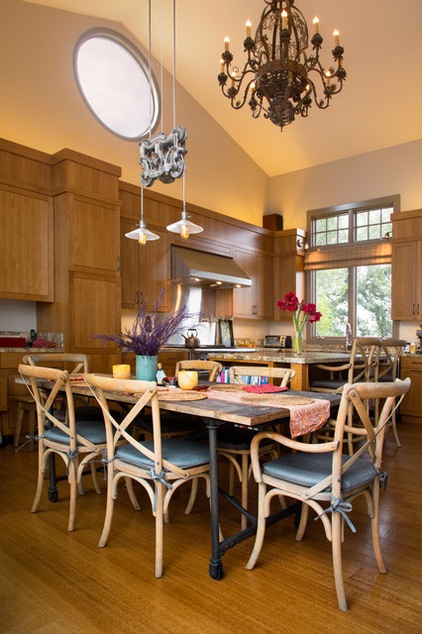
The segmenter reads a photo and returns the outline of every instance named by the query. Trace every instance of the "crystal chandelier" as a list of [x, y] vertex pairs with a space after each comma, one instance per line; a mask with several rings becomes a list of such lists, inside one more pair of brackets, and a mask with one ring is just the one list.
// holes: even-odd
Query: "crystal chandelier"
[[[336, 29], [333, 34], [334, 42], [333, 54], [335, 65], [326, 68], [321, 64], [320, 55], [323, 39], [319, 32], [319, 20], [315, 17], [313, 21], [312, 51], [308, 51], [309, 45], [308, 29], [304, 16], [298, 8], [294, 6], [294, 0], [264, 0], [265, 4], [255, 36], [252, 38], [250, 21], [246, 21], [246, 38], [244, 42], [244, 49], [247, 54], [247, 60], [242, 71], [232, 64], [233, 56], [230, 50], [230, 39], [225, 37], [225, 48], [220, 61], [221, 68], [218, 78], [223, 94], [230, 100], [231, 106], [235, 109], [240, 109], [247, 103], [251, 110], [252, 117], [257, 118], [262, 114], [281, 129], [294, 121], [296, 115], [307, 116], [313, 101], [321, 110], [329, 107], [332, 97], [341, 91], [346, 77], [346, 72], [343, 67], [343, 48], [339, 42], [339, 34]], [[317, 96], [317, 84], [321, 91]]]

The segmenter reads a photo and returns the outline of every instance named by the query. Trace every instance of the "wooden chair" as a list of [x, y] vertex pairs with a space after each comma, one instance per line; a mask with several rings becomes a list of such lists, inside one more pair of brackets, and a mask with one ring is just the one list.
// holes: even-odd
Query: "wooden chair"
[[[378, 362], [379, 356], [380, 339], [373, 337], [356, 337], [353, 341], [350, 357], [350, 363], [348, 364], [347, 378], [344, 382], [338, 378], [333, 380], [330, 387], [329, 386], [332, 379], [316, 381], [311, 383], [311, 391], [324, 392], [342, 393], [345, 385], [360, 382], [369, 382], [374, 380], [375, 370]], [[325, 426], [316, 433], [316, 439], [326, 441], [334, 437], [334, 430], [332, 421], [328, 421]], [[359, 437], [348, 432], [347, 438], [349, 450], [349, 454], [353, 454], [353, 443], [359, 441]], [[316, 366], [322, 369], [329, 370], [330, 366], [324, 364]], [[366, 406], [369, 412], [371, 405], [370, 401], [366, 401]], [[330, 373], [335, 373], [335, 368], [331, 367]], [[353, 415], [352, 408], [349, 416]], [[351, 421], [348, 422], [352, 426]]]
[[[380, 340], [377, 363], [375, 368], [374, 377], [374, 381], [379, 382], [388, 382], [395, 381], [398, 376], [398, 370], [400, 358], [407, 343], [406, 340], [389, 338], [391, 339]], [[396, 410], [394, 409], [391, 419], [390, 425], [394, 436], [397, 447], [401, 447], [396, 424]], [[380, 404], [378, 400], [375, 404], [375, 419], [378, 421]]]
[[[250, 445], [254, 433], [249, 430], [244, 430], [231, 426], [223, 426], [218, 430], [217, 441], [217, 447], [220, 456], [226, 458], [230, 464], [229, 494], [233, 496], [234, 488], [234, 474], [236, 471], [241, 487], [241, 504], [244, 509], [248, 508], [249, 479], [251, 474], [250, 451]], [[229, 370], [230, 383], [244, 384], [242, 377], [257, 377], [273, 379], [280, 379], [279, 385], [285, 388], [295, 375], [295, 371], [288, 368], [277, 368], [262, 366], [232, 366]], [[261, 447], [261, 456], [277, 457], [273, 444], [269, 441]], [[247, 518], [242, 514], [241, 519], [241, 529], [247, 528]]]
[[17, 395], [16, 399], [18, 406], [14, 442], [14, 446], [17, 447], [20, 445], [20, 438], [22, 430], [23, 419], [25, 412], [28, 414], [29, 434], [30, 442], [30, 450], [34, 451], [34, 441], [36, 421], [36, 408], [34, 400], [31, 396], [21, 395]]
[[[53, 367], [59, 369], [66, 370], [70, 377], [89, 372], [89, 356], [85, 354], [75, 353], [57, 353], [37, 353], [25, 355], [23, 359], [24, 363], [34, 366]], [[74, 396], [76, 420], [87, 418], [91, 420], [97, 419], [101, 422], [103, 418], [101, 410], [96, 406], [89, 405], [89, 399], [79, 396]], [[55, 404], [55, 416], [63, 421], [66, 421], [66, 409], [60, 401], [60, 396]]]
[[[88, 373], [84, 378], [102, 408], [107, 435], [107, 468], [108, 472], [107, 495], [107, 506], [104, 526], [99, 543], [99, 547], [105, 547], [110, 532], [114, 509], [114, 501], [117, 497], [119, 481], [125, 480], [132, 503], [136, 509], [140, 510], [133, 489], [133, 481], [138, 482], [148, 494], [155, 519], [155, 574], [157, 578], [163, 576], [163, 529], [170, 499], [175, 490], [184, 483], [200, 478], [205, 480], [209, 498], [209, 452], [206, 446], [179, 438], [163, 439], [161, 434], [159, 405], [155, 382], [133, 380], [113, 379]], [[110, 391], [137, 394], [139, 398], [122, 421], [116, 421], [110, 412], [105, 392]], [[146, 406], [151, 408], [153, 423], [153, 439], [141, 442], [137, 441], [129, 432], [132, 422]], [[125, 445], [117, 446], [122, 439], [126, 441]], [[190, 512], [192, 506], [188, 505], [186, 513]]]
[[215, 361], [205, 360], [182, 360], [177, 362], [176, 367], [175, 373], [176, 379], [180, 370], [192, 370], [205, 373], [208, 372], [208, 380], [212, 382], [216, 380], [218, 375], [223, 369], [221, 363]]
[[[84, 420], [76, 422], [73, 395], [68, 371], [52, 368], [20, 364], [19, 371], [26, 383], [36, 404], [38, 428], [38, 472], [37, 487], [34, 501], [31, 512], [36, 512], [40, 503], [45, 475], [50, 455], [57, 455], [62, 459], [66, 467], [68, 481], [70, 489], [70, 501], [68, 527], [68, 531], [73, 531], [75, 526], [76, 500], [77, 490], [82, 480], [82, 475], [86, 465], [90, 465], [94, 486], [97, 493], [101, 493], [93, 460], [106, 448], [106, 433], [103, 425], [99, 425], [97, 421]], [[54, 415], [54, 403], [58, 396], [65, 398], [67, 416], [66, 423]], [[53, 385], [48, 391], [40, 388], [39, 381], [50, 381]], [[84, 492], [81, 486], [79, 491]]]
[[349, 362], [345, 364], [316, 364], [315, 368], [329, 374], [323, 378], [317, 378], [311, 381], [310, 391], [341, 393], [346, 383], [352, 383], [370, 380], [371, 376], [371, 370], [375, 365], [377, 361], [377, 353], [380, 342], [380, 338], [364, 337], [356, 337], [353, 341]]
[[[348, 514], [352, 509], [351, 501], [360, 494], [364, 495], [371, 520], [373, 547], [379, 571], [383, 573], [387, 571], [382, 557], [378, 524], [380, 483], [387, 476], [381, 469], [383, 445], [386, 427], [396, 398], [404, 396], [410, 387], [410, 379], [389, 383], [361, 383], [345, 385], [336, 423], [334, 440], [320, 444], [303, 443], [273, 432], [260, 432], [253, 438], [251, 450], [253, 472], [259, 488], [257, 533], [254, 546], [246, 568], [251, 569], [255, 566], [263, 545], [266, 527], [266, 519], [270, 514], [271, 499], [275, 496], [291, 497], [302, 502], [301, 518], [296, 537], [298, 541], [302, 540], [306, 528], [309, 506], [314, 510], [323, 523], [327, 539], [332, 542], [332, 552], [335, 584], [340, 611], [348, 610], [342, 571], [341, 545], [343, 540], [344, 520], [355, 533]], [[270, 440], [294, 451], [275, 460], [260, 464], [260, 444], [266, 440]], [[344, 436], [349, 432], [360, 435], [361, 443], [352, 456], [343, 455]], [[377, 425], [373, 425], [368, 414], [366, 403], [370, 399], [383, 399], [384, 403]], [[349, 428], [350, 408], [361, 423], [358, 427]]]

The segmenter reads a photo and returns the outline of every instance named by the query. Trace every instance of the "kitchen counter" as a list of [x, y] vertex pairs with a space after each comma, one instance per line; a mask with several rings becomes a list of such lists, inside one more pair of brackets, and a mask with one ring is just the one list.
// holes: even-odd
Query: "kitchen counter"
[[41, 348], [31, 347], [0, 347], [0, 353], [22, 353], [23, 355], [32, 353], [34, 354], [38, 353], [63, 352], [62, 348], [56, 347], [58, 348], [48, 347]]
[[267, 349], [263, 348], [252, 352], [237, 351], [208, 353], [209, 359], [218, 361], [224, 365], [229, 365], [232, 363], [240, 363], [262, 365], [268, 365], [269, 367], [280, 366], [290, 367], [296, 374], [290, 384], [291, 388], [295, 390], [309, 390], [309, 366], [313, 364], [328, 363], [347, 363], [350, 359], [350, 353], [338, 351], [319, 351], [305, 350], [302, 354], [298, 355], [289, 349]]

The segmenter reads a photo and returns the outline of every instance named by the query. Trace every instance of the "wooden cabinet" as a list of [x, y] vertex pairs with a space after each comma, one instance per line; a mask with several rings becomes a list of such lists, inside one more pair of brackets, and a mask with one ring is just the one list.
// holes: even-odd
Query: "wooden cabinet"
[[12, 299], [35, 301], [46, 301], [50, 302], [54, 300], [54, 266], [53, 255], [54, 251], [53, 230], [53, 209], [51, 197], [42, 194], [30, 193], [18, 190], [6, 189], [1, 185], [0, 196], [0, 219], [1, 223], [0, 240], [0, 297]]
[[238, 289], [234, 289], [233, 312], [234, 317], [253, 319], [271, 319], [273, 314], [273, 258], [269, 255], [261, 254], [256, 251], [249, 250], [235, 249], [234, 259], [238, 264], [252, 280], [252, 286]]
[[120, 169], [69, 150], [64, 150], [53, 157], [54, 179], [57, 188], [54, 201], [55, 221], [54, 239], [55, 245], [55, 278], [56, 288], [54, 305], [37, 304], [37, 321], [38, 329], [45, 332], [63, 332], [64, 350], [90, 355], [90, 369], [95, 372], [110, 372], [112, 364], [120, 361], [121, 353], [115, 344], [103, 345], [103, 341], [93, 337], [97, 334], [115, 334], [121, 331], [120, 300], [120, 241], [119, 237], [120, 217], [119, 181]]
[[422, 265], [422, 209], [412, 211], [396, 213], [391, 216], [393, 225], [392, 262], [392, 319], [413, 321], [422, 319], [422, 283], [420, 273]]
[[411, 355], [407, 356], [403, 356], [400, 361], [400, 378], [404, 379], [408, 377], [411, 379], [411, 386], [409, 391], [404, 398], [400, 406], [401, 419], [406, 422], [413, 422], [422, 423], [422, 355]]
[[169, 311], [171, 299], [169, 290], [170, 268], [170, 260], [169, 239], [167, 233], [155, 227], [148, 228], [159, 236], [159, 240], [150, 241], [145, 245], [139, 245], [137, 241], [126, 238], [125, 234], [136, 228], [136, 223], [131, 219], [123, 217], [120, 224], [121, 240], [121, 292], [122, 308], [138, 308], [139, 304], [144, 302], [149, 310], [153, 310], [161, 289], [165, 288], [166, 292], [160, 311], [165, 312]]
[[[26, 350], [20, 353], [10, 352], [4, 352], [0, 353], [0, 382], [2, 386], [2, 391], [0, 411], [1, 421], [1, 434], [3, 438], [7, 436], [14, 436], [16, 427], [17, 409], [16, 395], [28, 395], [28, 391], [25, 385], [17, 384], [15, 380], [19, 377], [18, 366], [27, 352]], [[29, 430], [25, 426], [27, 421], [24, 419], [23, 431], [27, 432]]]
[[274, 271], [274, 292], [275, 294], [273, 318], [279, 321], [291, 321], [291, 313], [279, 310], [276, 303], [278, 299], [283, 299], [287, 293], [292, 292], [301, 300], [305, 298], [304, 247], [305, 237], [305, 233], [301, 228], [276, 232], [275, 242]]
[[418, 241], [413, 241], [395, 242], [392, 246], [392, 318], [398, 320], [406, 320], [410, 321], [422, 319], [422, 282], [420, 273], [422, 266], [422, 240]]

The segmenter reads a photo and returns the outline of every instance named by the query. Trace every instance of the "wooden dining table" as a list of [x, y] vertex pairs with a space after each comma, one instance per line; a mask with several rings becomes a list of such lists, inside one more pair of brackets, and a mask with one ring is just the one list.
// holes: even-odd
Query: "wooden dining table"
[[[203, 422], [208, 430], [210, 465], [211, 544], [211, 554], [209, 566], [209, 575], [216, 580], [223, 578], [223, 555], [235, 545], [254, 535], [256, 531], [257, 518], [242, 506], [236, 498], [230, 495], [219, 485], [217, 435], [219, 426], [230, 424], [254, 431], [261, 431], [279, 422], [289, 422], [291, 417], [291, 409], [282, 405], [264, 404], [259, 401], [247, 402], [236, 397], [234, 391], [232, 400], [225, 393], [224, 398], [218, 397], [216, 391], [209, 385], [198, 386], [202, 394], [207, 387], [206, 397], [195, 400], [179, 400], [174, 391], [174, 401], [168, 395], [165, 400], [159, 399], [160, 410], [186, 414], [198, 418], [198, 423]], [[249, 524], [246, 528], [220, 540], [220, 519], [219, 496], [221, 496], [247, 517]], [[338, 405], [341, 397], [336, 394], [292, 391], [280, 393], [281, 400], [288, 394], [315, 402], [321, 400], [329, 402], [327, 417], [330, 409]], [[270, 525], [296, 513], [298, 522], [301, 507], [300, 503], [295, 503], [267, 518], [267, 525]], [[136, 395], [110, 392], [106, 393], [107, 399], [123, 406], [135, 403], [137, 399]], [[89, 387], [82, 381], [74, 381], [72, 385], [72, 392], [81, 396], [92, 396]], [[277, 394], [271, 394], [273, 402]], [[313, 419], [309, 410], [309, 420]], [[304, 428], [301, 433], [307, 433]], [[324, 423], [321, 418], [320, 426]], [[311, 424], [315, 427], [315, 421]]]

